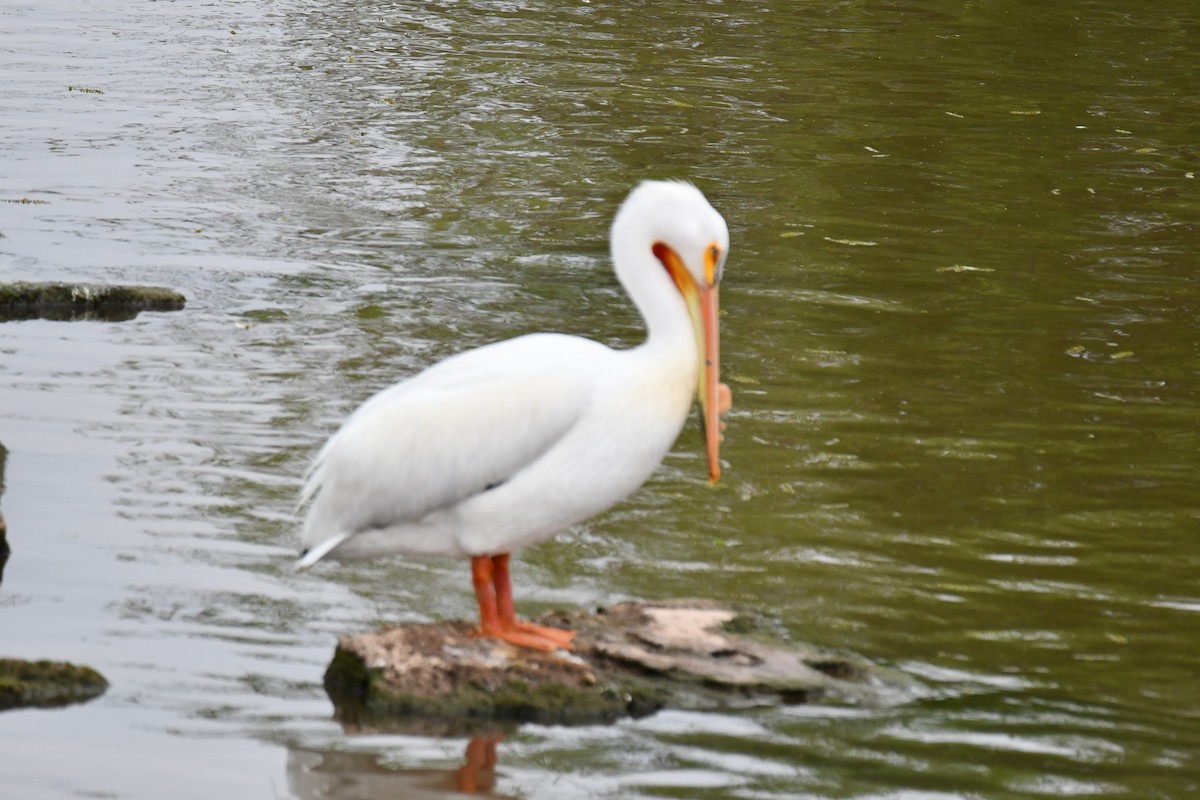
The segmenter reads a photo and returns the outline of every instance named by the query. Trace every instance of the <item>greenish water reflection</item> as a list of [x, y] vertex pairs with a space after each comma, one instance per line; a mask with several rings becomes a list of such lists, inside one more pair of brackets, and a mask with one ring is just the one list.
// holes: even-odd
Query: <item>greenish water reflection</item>
[[[497, 794], [528, 798], [687, 798], [1120, 796], [1178, 798], [1199, 794], [1200, 436], [1199, 150], [1200, 15], [1194, 2], [967, 3], [515, 2], [242, 3], [70, 4], [59, 1], [12, 8], [13, 45], [0, 58], [14, 82], [0, 104], [22, 126], [3, 131], [6, 195], [47, 201], [0, 206], [0, 249], [19, 278], [51, 275], [180, 286], [189, 296], [187, 312], [118, 325], [15, 323], [0, 330], [9, 539], [0, 629], [18, 653], [91, 662], [113, 680], [107, 696], [66, 716], [0, 717], [6, 784], [23, 795], [257, 797], [279, 787], [331, 797], [352, 794], [356, 774], [387, 795], [393, 765], [422, 787], [461, 765], [465, 743], [412, 736], [348, 736], [332, 722], [319, 680], [336, 635], [380, 622], [473, 614], [466, 565], [444, 562], [376, 563], [291, 575], [297, 477], [330, 428], [374, 390], [462, 348], [534, 330], [563, 330], [631, 346], [643, 331], [607, 267], [606, 229], [617, 202], [640, 177], [690, 177], [729, 218], [734, 242], [725, 280], [722, 359], [735, 393], [722, 485], [708, 490], [695, 423], [646, 489], [608, 514], [524, 555], [515, 572], [521, 610], [700, 594], [768, 609], [793, 636], [900, 667], [929, 688], [881, 707], [803, 706], [712, 714], [670, 713], [601, 729], [523, 728], [498, 745]], [[64, 91], [86, 80], [104, 94]]]
[[[343, 20], [318, 9], [290, 19], [290, 35], [310, 41], [308, 80], [326, 97], [310, 124], [324, 135], [354, 119], [365, 147], [405, 153], [385, 169], [389, 214], [419, 230], [425, 254], [396, 260], [391, 250], [367, 248], [362, 258], [400, 276], [442, 273], [500, 282], [500, 290], [440, 334], [437, 321], [418, 335], [433, 338], [429, 357], [518, 331], [557, 328], [631, 344], [640, 331], [603, 265], [603, 229], [614, 203], [640, 176], [690, 176], [731, 220], [735, 245], [724, 292], [725, 360], [735, 392], [724, 486], [705, 492], [694, 430], [647, 492], [572, 537], [528, 554], [551, 583], [604, 598], [708, 594], [771, 608], [795, 635], [905, 665], [937, 686], [936, 697], [902, 710], [861, 716], [770, 714], [761, 738], [678, 737], [701, 750], [768, 753], [798, 770], [790, 779], [751, 781], [763, 797], [811, 791], [831, 796], [910, 790], [982, 795], [1141, 793], [1169, 797], [1194, 788], [1199, 706], [1196, 576], [1200, 574], [1197, 426], [1200, 413], [1195, 119], [1200, 118], [1195, 8], [1171, 2], [1148, 14], [1136, 4], [922, 4], [529, 4], [361, 8]], [[363, 368], [394, 372], [389, 356]], [[367, 166], [353, 180], [374, 185]], [[709, 796], [695, 787], [669, 796]]]

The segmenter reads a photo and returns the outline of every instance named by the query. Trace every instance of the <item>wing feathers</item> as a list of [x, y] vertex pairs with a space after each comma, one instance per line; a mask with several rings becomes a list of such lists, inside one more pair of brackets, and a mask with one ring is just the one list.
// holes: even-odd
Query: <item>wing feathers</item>
[[[585, 412], [590, 397], [586, 380], [568, 361], [555, 368], [512, 341], [476, 350], [442, 363], [420, 375], [381, 392], [364, 403], [324, 447], [306, 479], [300, 503], [311, 502], [303, 538], [311, 553], [324, 549], [311, 564], [353, 533], [419, 520], [435, 510], [448, 508], [507, 480], [551, 449]], [[323, 543], [341, 537], [326, 549]]]

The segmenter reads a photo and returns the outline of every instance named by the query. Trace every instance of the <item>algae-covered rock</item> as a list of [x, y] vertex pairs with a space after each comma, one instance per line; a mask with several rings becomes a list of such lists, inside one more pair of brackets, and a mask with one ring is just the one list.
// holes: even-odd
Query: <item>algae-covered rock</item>
[[342, 722], [353, 727], [381, 727], [387, 721], [405, 721], [428, 732], [454, 733], [507, 723], [586, 724], [648, 714], [662, 708], [713, 709], [772, 703], [837, 699], [855, 702], [882, 697], [912, 683], [858, 658], [782, 641], [760, 617], [701, 599], [653, 603], [625, 602], [597, 612], [555, 612], [541, 617], [539, 623], [575, 629], [574, 651], [544, 653], [472, 635], [472, 626], [464, 622], [401, 625], [341, 638], [324, 680]]
[[[10, 551], [7, 539], [7, 529], [5, 520], [2, 511], [0, 511], [0, 582], [2, 582], [4, 566], [10, 554]], [[4, 476], [6, 464], [7, 451], [3, 444], [0, 444], [0, 498], [2, 498], [4, 490]]]
[[170, 311], [182, 309], [186, 302], [184, 296], [176, 291], [160, 287], [50, 282], [17, 282], [0, 284], [0, 320], [14, 320], [39, 318], [57, 320], [98, 319], [113, 321], [132, 319], [141, 311]]
[[19, 659], [0, 659], [0, 711], [19, 707], [55, 707], [86, 701], [97, 697], [106, 690], [108, 683], [100, 674], [91, 668], [53, 661], [27, 661]]
[[[607, 721], [661, 706], [665, 698], [639, 689], [633, 694], [625, 687], [602, 680], [592, 664], [577, 655], [560, 652], [551, 654], [517, 648], [495, 640], [473, 636], [468, 622], [451, 622], [397, 626], [341, 639], [325, 677], [325, 685], [344, 722], [366, 724], [381, 717], [418, 718], [449, 721], [532, 721], [563, 724]], [[453, 732], [458, 726], [452, 725], [438, 732]]]

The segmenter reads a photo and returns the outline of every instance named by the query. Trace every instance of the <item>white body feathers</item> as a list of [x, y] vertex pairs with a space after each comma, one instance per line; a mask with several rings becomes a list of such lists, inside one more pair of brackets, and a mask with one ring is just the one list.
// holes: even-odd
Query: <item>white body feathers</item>
[[703, 248], [715, 237], [727, 248], [725, 223], [697, 190], [683, 183], [643, 183], [623, 205], [611, 232], [616, 273], [648, 323], [649, 336], [641, 346], [619, 352], [587, 339], [557, 334], [533, 334], [460, 353], [378, 393], [363, 404], [321, 450], [306, 480], [301, 502], [310, 502], [302, 537], [306, 551], [297, 566], [304, 568], [324, 557], [356, 558], [395, 554], [423, 554], [462, 557], [503, 553], [533, 545], [615, 504], [638, 488], [656, 468], [684, 425], [696, 387], [700, 361], [686, 303], [669, 274], [649, 250], [656, 241], [667, 240], [678, 250]]

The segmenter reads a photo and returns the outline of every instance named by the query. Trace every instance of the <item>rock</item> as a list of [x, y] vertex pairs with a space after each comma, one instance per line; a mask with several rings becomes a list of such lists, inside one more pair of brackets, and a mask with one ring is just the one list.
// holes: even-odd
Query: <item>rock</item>
[[[10, 551], [7, 539], [7, 528], [2, 512], [0, 512], [0, 583], [3, 579], [3, 572], [4, 566], [10, 554]], [[0, 498], [2, 498], [4, 490], [4, 476], [6, 464], [7, 451], [3, 444], [0, 444]]]
[[0, 583], [3, 583], [3, 574], [5, 566], [11, 553], [7, 540], [7, 530], [5, 521], [2, 512], [0, 512]]
[[99, 673], [92, 669], [63, 662], [43, 661], [27, 661], [19, 659], [0, 659], [0, 711], [23, 707], [57, 707], [90, 700], [100, 695], [107, 689], [108, 683]]
[[123, 285], [79, 284], [48, 282], [16, 282], [0, 284], [0, 320], [14, 320], [39, 318], [57, 320], [98, 319], [117, 321], [132, 319], [141, 311], [170, 311], [182, 309], [186, 301], [182, 294], [166, 288]]
[[496, 727], [496, 723], [589, 724], [648, 714], [663, 708], [714, 709], [783, 702], [798, 703], [829, 699], [849, 702], [878, 701], [912, 686], [912, 681], [852, 656], [782, 642], [763, 618], [701, 599], [664, 602], [625, 602], [597, 612], [552, 612], [537, 622], [576, 630], [575, 651], [546, 653], [518, 648], [496, 640], [472, 636], [472, 625], [462, 622], [399, 625], [341, 638], [324, 683], [343, 723], [355, 729], [403, 726], [409, 730], [448, 734]]

